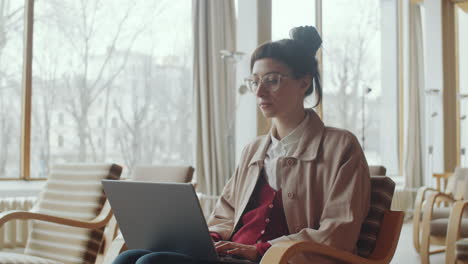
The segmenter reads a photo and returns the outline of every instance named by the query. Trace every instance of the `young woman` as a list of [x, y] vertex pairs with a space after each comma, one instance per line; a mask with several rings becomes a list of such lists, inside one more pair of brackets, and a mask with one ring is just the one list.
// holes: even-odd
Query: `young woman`
[[[246, 80], [249, 88], [256, 96], [258, 105], [265, 117], [272, 119], [272, 127], [269, 134], [259, 137], [244, 148], [236, 171], [227, 184], [209, 220], [208, 225], [218, 253], [233, 255], [254, 261], [258, 261], [272, 245], [282, 241], [295, 240], [310, 240], [329, 245], [350, 252], [354, 251], [362, 223], [368, 212], [370, 201], [370, 178], [366, 160], [358, 141], [354, 135], [347, 131], [325, 126], [313, 109], [304, 109], [304, 98], [316, 92], [319, 105], [322, 95], [317, 64], [315, 55], [322, 41], [314, 27], [308, 26], [291, 29], [291, 38], [263, 44], [254, 51], [251, 58], [251, 76]], [[188, 257], [169, 253], [152, 253], [138, 250], [125, 252], [113, 263], [132, 263], [138, 259], [138, 263], [201, 263]], [[311, 255], [299, 255], [294, 257], [292, 263], [333, 263], [326, 259]]]

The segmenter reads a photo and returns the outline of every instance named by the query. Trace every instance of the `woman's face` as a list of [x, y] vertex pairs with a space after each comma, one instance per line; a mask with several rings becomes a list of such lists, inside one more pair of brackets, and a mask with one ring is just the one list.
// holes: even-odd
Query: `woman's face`
[[[297, 79], [296, 80], [288, 66], [274, 59], [268, 58], [264, 58], [256, 61], [254, 64], [252, 71], [252, 77], [257, 80], [261, 79], [266, 75], [267, 77], [272, 75], [277, 77], [272, 79], [264, 78], [262, 82], [258, 82], [258, 88], [255, 94], [257, 98], [257, 103], [264, 116], [268, 118], [286, 118], [298, 113], [302, 113], [304, 108], [303, 103], [306, 91], [309, 87], [312, 79], [308, 76]], [[279, 73], [280, 77], [280, 81], [277, 85], [276, 90], [270, 88], [275, 85], [278, 75], [274, 73]]]

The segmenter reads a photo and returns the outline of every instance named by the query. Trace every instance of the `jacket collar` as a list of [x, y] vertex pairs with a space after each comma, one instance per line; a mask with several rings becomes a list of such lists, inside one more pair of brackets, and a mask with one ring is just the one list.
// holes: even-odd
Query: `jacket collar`
[[[317, 157], [321, 141], [323, 136], [324, 130], [324, 124], [312, 108], [306, 110], [309, 116], [306, 125], [305, 131], [300, 138], [296, 149], [291, 157], [301, 160], [313, 160]], [[260, 144], [253, 156], [249, 164], [249, 166], [255, 163], [260, 163], [263, 167], [263, 162], [265, 158], [266, 153], [271, 142], [271, 138], [272, 134], [277, 129], [273, 123], [268, 135], [262, 137]]]

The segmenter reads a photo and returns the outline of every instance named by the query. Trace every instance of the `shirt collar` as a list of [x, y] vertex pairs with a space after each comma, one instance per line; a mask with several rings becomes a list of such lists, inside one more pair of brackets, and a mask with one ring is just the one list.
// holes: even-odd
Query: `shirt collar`
[[280, 140], [279, 140], [273, 135], [278, 133], [274, 129], [273, 133], [270, 133], [271, 141], [271, 148], [275, 148], [279, 146], [283, 146], [287, 147], [293, 145], [293, 144], [298, 142], [304, 131], [307, 124], [309, 114], [306, 112], [305, 118], [301, 122], [297, 127], [286, 136]]
[[[292, 157], [302, 160], [314, 160], [317, 156], [324, 132], [325, 128], [323, 123], [313, 109], [305, 109], [308, 113], [308, 117], [305, 122], [306, 124], [304, 130], [308, 130], [308, 133], [303, 133], [300, 137], [298, 144], [298, 146], [292, 155]], [[265, 159], [265, 155], [269, 146], [271, 142], [271, 136], [268, 135], [264, 135], [257, 149], [251, 159], [249, 165], [259, 162], [261, 163]], [[273, 126], [270, 130], [270, 135], [275, 128], [273, 123]]]

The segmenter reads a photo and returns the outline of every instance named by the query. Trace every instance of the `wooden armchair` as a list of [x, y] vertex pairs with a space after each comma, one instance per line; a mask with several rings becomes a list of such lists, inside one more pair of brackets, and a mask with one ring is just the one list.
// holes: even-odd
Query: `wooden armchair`
[[362, 226], [359, 240], [357, 244], [358, 255], [347, 252], [325, 245], [309, 241], [292, 241], [275, 244], [269, 249], [261, 260], [261, 264], [287, 264], [292, 257], [297, 254], [311, 254], [324, 256], [347, 263], [366, 264], [389, 263], [393, 256], [397, 246], [403, 222], [404, 212], [393, 211], [389, 211], [395, 186], [394, 182], [389, 177], [371, 177], [372, 188], [371, 203], [371, 208], [368, 216]]
[[[466, 197], [468, 197], [468, 168], [456, 168], [453, 176], [449, 181], [447, 188], [452, 188], [454, 192], [435, 192], [428, 196], [424, 202], [422, 215], [420, 243], [420, 251], [421, 263], [425, 264], [429, 263], [429, 258], [431, 254], [440, 253], [445, 251], [445, 247], [431, 251], [431, 245], [445, 246], [448, 229], [450, 212], [453, 207], [453, 203]], [[450, 207], [440, 208], [435, 206], [440, 202], [448, 203]], [[421, 213], [415, 212], [414, 217], [421, 217]], [[468, 232], [460, 234], [463, 237], [468, 237]], [[413, 234], [413, 240], [415, 240], [417, 234]], [[455, 186], [456, 187], [451, 187], [451, 180]]]
[[468, 220], [466, 217], [465, 209], [468, 207], [468, 203], [467, 199], [462, 201], [457, 201], [453, 204], [452, 209], [449, 220], [448, 229], [446, 240], [446, 258], [445, 263], [448, 264], [468, 264], [468, 238], [466, 238], [468, 235]]
[[[429, 197], [434, 194], [441, 194], [437, 197], [451, 197], [448, 199], [457, 200], [462, 199], [464, 190], [463, 189], [464, 175], [460, 173], [441, 173], [439, 174], [433, 174], [433, 176], [436, 180], [436, 188], [426, 187], [422, 187], [418, 189], [414, 205], [413, 224], [413, 245], [417, 253], [420, 253], [421, 249], [422, 222], [423, 218], [423, 208]], [[440, 207], [443, 198], [437, 198], [434, 204], [432, 214], [432, 219], [437, 219], [448, 218], [450, 213], [450, 207], [446, 207], [447, 203], [443, 203], [444, 207]]]
[[[132, 180], [139, 181], [164, 182], [179, 182], [184, 183], [191, 182], [194, 172], [194, 168], [190, 166], [159, 166], [149, 165], [147, 166], [137, 166], [135, 170], [135, 174], [133, 175]], [[114, 218], [113, 217], [111, 225], [107, 227], [114, 230], [113, 233], [114, 235], [110, 241], [112, 241], [109, 247], [109, 249], [104, 252], [103, 264], [110, 264], [119, 254], [127, 249], [125, 243], [124, 239], [120, 233], [119, 235], [119, 230]]]
[[39, 263], [43, 264], [70, 263], [94, 263], [101, 243], [103, 229], [113, 215], [106, 200], [101, 185], [101, 179], [119, 179], [122, 169], [119, 165], [111, 164], [66, 164], [53, 167], [44, 188], [39, 196], [37, 204], [32, 211], [12, 211], [0, 213], [0, 228], [4, 223], [14, 219], [33, 220], [30, 234], [23, 254], [0, 252], [0, 263], [26, 263], [30, 264]]

